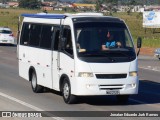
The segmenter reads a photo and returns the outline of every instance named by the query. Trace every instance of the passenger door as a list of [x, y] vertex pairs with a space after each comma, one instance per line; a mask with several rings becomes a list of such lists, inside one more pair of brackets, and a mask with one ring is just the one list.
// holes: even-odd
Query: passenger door
[[70, 80], [73, 78], [74, 70], [74, 58], [73, 51], [72, 40], [71, 31], [69, 27], [64, 26], [63, 29], [63, 33], [62, 38], [65, 38], [66, 40], [64, 48], [60, 48], [63, 46], [60, 46], [60, 28], [56, 27], [54, 33], [55, 33], [54, 37], [53, 52], [53, 60], [52, 64], [53, 64], [52, 70], [53, 76], [52, 74], [53, 78], [53, 89], [58, 90], [59, 90], [59, 83], [60, 75], [64, 74], [69, 75], [67, 76], [71, 79]]
[[59, 90], [59, 76], [60, 78], [59, 71], [59, 63], [60, 61], [59, 60], [60, 58], [58, 49], [59, 45], [60, 32], [60, 28], [59, 27], [55, 27], [54, 30], [54, 35], [53, 46], [52, 57], [53, 55], [52, 60], [52, 77], [53, 85], [53, 89], [58, 90]]
[[66, 42], [62, 44], [65, 46], [61, 46], [60, 53], [59, 52], [60, 57], [59, 61], [60, 60], [59, 68], [60, 66], [60, 72], [59, 70], [60, 75], [64, 74], [68, 76], [70, 83], [71, 87], [73, 85], [72, 83], [76, 81], [72, 79], [74, 79], [74, 56], [72, 39], [72, 35], [71, 30], [69, 26], [64, 26], [63, 29], [62, 40]]

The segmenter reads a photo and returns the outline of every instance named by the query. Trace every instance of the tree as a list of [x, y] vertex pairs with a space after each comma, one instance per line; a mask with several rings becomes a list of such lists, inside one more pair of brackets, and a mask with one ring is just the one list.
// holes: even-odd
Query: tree
[[131, 0], [130, 3], [130, 5], [136, 5], [137, 4], [135, 0]]
[[160, 5], [160, 0], [157, 0], [157, 4]]
[[35, 9], [39, 9], [41, 5], [41, 1], [40, 3], [39, 0], [20, 0], [19, 3], [19, 7], [24, 8]]
[[117, 7], [116, 7], [118, 4], [118, 0], [104, 0], [105, 5], [106, 4], [108, 12], [109, 10], [109, 15], [112, 15], [112, 12], [117, 12]]
[[0, 4], [1, 3], [5, 4], [10, 1], [8, 0], [0, 0]]
[[105, 0], [103, 1], [107, 4], [117, 5], [118, 4], [118, 0]]
[[101, 6], [104, 1], [105, 0], [97, 0], [96, 3], [96, 11], [100, 11], [102, 6]]
[[96, 2], [93, 0], [81, 0], [81, 4], [82, 3], [92, 4]]

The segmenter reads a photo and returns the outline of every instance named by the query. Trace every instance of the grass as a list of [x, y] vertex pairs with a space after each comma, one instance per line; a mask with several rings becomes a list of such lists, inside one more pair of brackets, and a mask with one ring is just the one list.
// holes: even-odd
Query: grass
[[[145, 30], [142, 26], [142, 20], [143, 22], [142, 14], [138, 13], [132, 13], [129, 15], [126, 13], [113, 13], [113, 16], [118, 17], [124, 20], [128, 26], [129, 28], [135, 43], [136, 43], [137, 39], [139, 36], [142, 37], [143, 41], [143, 47], [151, 47], [155, 48], [160, 47], [160, 30], [158, 29], [156, 29], [156, 33], [153, 34], [153, 33], [152, 29], [147, 29], [146, 33], [145, 34]], [[23, 13], [34, 13], [43, 12], [40, 10], [16, 9], [0, 9], [0, 26], [7, 26], [11, 28], [14, 33], [15, 36], [17, 32], [18, 19], [18, 15], [19, 16]], [[55, 13], [59, 13], [59, 11], [52, 11]], [[52, 12], [51, 10], [50, 12]]]
[[14, 33], [14, 36], [17, 32], [18, 20], [18, 18], [22, 13], [32, 13], [41, 12], [37, 10], [32, 10], [18, 9], [0, 9], [0, 26], [7, 26], [11, 28]]

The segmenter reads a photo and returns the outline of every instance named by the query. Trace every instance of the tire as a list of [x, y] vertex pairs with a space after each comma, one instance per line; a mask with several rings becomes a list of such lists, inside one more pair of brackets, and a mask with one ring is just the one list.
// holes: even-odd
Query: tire
[[33, 92], [38, 93], [44, 92], [43, 91], [44, 88], [41, 86], [37, 84], [37, 76], [35, 72], [33, 72], [31, 78], [31, 84]]
[[63, 98], [65, 102], [65, 103], [70, 104], [72, 104], [76, 102], [76, 96], [71, 94], [71, 87], [68, 79], [66, 78], [65, 77], [62, 85], [62, 92]]
[[128, 102], [128, 100], [130, 96], [128, 95], [118, 95], [116, 96], [119, 103], [123, 103], [123, 104]]

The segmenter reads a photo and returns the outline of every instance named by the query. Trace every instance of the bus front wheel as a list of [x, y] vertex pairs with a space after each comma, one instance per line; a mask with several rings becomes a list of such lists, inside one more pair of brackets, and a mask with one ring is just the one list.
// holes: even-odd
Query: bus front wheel
[[38, 93], [42, 92], [43, 91], [43, 87], [37, 84], [37, 76], [35, 72], [33, 72], [31, 78], [31, 84], [33, 92]]
[[71, 87], [68, 79], [66, 78], [65, 77], [62, 85], [62, 92], [63, 98], [65, 102], [65, 103], [70, 104], [72, 104], [76, 102], [76, 96], [72, 95], [71, 92]]

